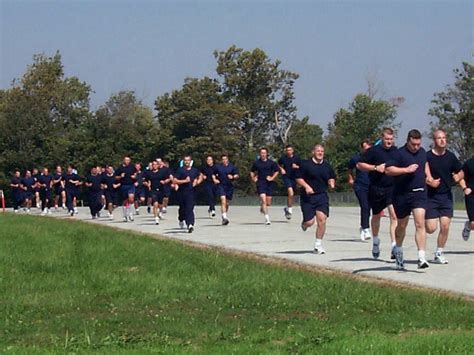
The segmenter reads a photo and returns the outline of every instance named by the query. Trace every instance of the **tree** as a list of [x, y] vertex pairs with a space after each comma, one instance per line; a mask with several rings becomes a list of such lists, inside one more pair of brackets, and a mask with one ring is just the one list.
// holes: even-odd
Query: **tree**
[[[385, 125], [394, 128], [394, 124], [396, 116], [396, 105], [392, 101], [380, 100], [375, 99], [366, 94], [358, 94], [350, 105], [348, 109], [342, 108], [334, 114], [334, 121], [328, 124], [328, 133], [325, 139], [326, 149], [326, 153], [337, 173], [339, 177], [345, 177], [349, 160], [359, 149], [360, 142], [364, 139], [367, 138], [373, 141], [380, 135], [380, 131]], [[340, 184], [339, 186], [345, 186]]]
[[471, 157], [474, 153], [474, 77], [474, 66], [466, 62], [462, 62], [462, 69], [455, 69], [454, 72], [456, 80], [454, 86], [448, 85], [445, 92], [435, 93], [432, 102], [435, 105], [428, 112], [434, 119], [429, 123], [433, 129], [440, 128], [445, 129], [448, 135], [451, 148], [459, 157], [463, 161]]
[[322, 143], [323, 141], [323, 129], [318, 125], [309, 123], [309, 118], [307, 116], [300, 120], [298, 119], [293, 122], [288, 138], [288, 143], [292, 145], [297, 153], [300, 157], [305, 158], [309, 158], [311, 155], [311, 151], [315, 144]]
[[242, 148], [252, 151], [259, 145], [273, 142], [276, 138], [284, 144], [286, 130], [296, 118], [296, 107], [293, 102], [294, 98], [293, 86], [299, 75], [289, 71], [280, 69], [280, 60], [271, 61], [263, 50], [257, 48], [252, 51], [245, 51], [232, 45], [227, 51], [215, 51], [214, 55], [217, 60], [217, 72], [222, 80], [223, 95], [228, 102], [236, 104], [243, 108], [243, 115], [240, 119], [239, 127], [242, 132]]

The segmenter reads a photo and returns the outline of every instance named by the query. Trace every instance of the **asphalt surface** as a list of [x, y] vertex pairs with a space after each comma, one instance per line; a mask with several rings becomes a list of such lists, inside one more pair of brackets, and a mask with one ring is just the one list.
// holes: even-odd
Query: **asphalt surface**
[[[294, 208], [293, 218], [289, 221], [285, 218], [282, 207], [270, 207], [271, 225], [265, 225], [263, 217], [256, 206], [245, 207], [239, 206], [232, 207], [229, 214], [230, 224], [222, 227], [220, 213], [214, 218], [210, 218], [207, 212], [207, 207], [199, 206], [195, 208], [196, 219], [195, 230], [191, 234], [179, 228], [177, 218], [177, 207], [171, 206], [159, 225], [155, 225], [152, 214], [147, 214], [143, 206], [133, 222], [123, 223], [121, 207], [114, 212], [114, 220], [110, 220], [104, 216], [97, 220], [91, 220], [88, 208], [79, 208], [79, 214], [74, 217], [67, 217], [63, 209], [53, 213], [52, 217], [73, 218], [125, 229], [160, 235], [169, 238], [195, 242], [207, 245], [283, 259], [314, 266], [321, 266], [349, 273], [373, 277], [474, 296], [474, 232], [471, 232], [471, 237], [467, 242], [462, 239], [461, 234], [466, 218], [465, 211], [456, 211], [451, 226], [450, 235], [444, 253], [450, 264], [444, 265], [430, 263], [430, 269], [417, 270], [417, 251], [414, 239], [414, 228], [412, 220], [408, 228], [404, 248], [406, 271], [395, 271], [394, 262], [390, 260], [390, 241], [388, 233], [389, 218], [382, 218], [381, 234], [381, 256], [376, 260], [371, 256], [372, 241], [362, 242], [359, 238], [359, 215], [358, 208], [348, 207], [332, 207], [327, 224], [327, 230], [323, 245], [326, 250], [326, 255], [317, 255], [313, 253], [314, 243], [314, 227], [304, 232], [300, 229], [301, 215], [299, 207]], [[431, 262], [436, 246], [437, 233], [428, 236], [426, 255]]]

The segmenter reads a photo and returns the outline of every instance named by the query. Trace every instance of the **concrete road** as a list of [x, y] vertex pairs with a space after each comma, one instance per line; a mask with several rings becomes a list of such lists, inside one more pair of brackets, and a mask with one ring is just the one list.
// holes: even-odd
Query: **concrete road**
[[[206, 207], [200, 206], [195, 208], [196, 218], [195, 232], [190, 234], [178, 227], [176, 207], [170, 207], [159, 226], [155, 225], [152, 215], [146, 213], [145, 208], [141, 207], [141, 214], [135, 217], [135, 222], [123, 223], [121, 209], [115, 210], [115, 221], [103, 217], [92, 222], [88, 208], [80, 208], [79, 214], [74, 217], [68, 217], [120, 228], [161, 235], [169, 238], [195, 242], [227, 249], [253, 253], [266, 256], [285, 259], [314, 266], [321, 266], [349, 273], [385, 279], [474, 296], [474, 231], [467, 242], [462, 239], [461, 234], [466, 217], [465, 211], [456, 211], [452, 222], [450, 234], [445, 253], [450, 264], [442, 265], [431, 263], [429, 269], [417, 270], [417, 251], [414, 240], [414, 229], [412, 221], [408, 229], [404, 247], [407, 271], [396, 271], [390, 257], [390, 244], [388, 232], [388, 218], [382, 218], [381, 237], [381, 257], [377, 260], [373, 259], [371, 253], [372, 242], [360, 242], [358, 229], [359, 223], [358, 209], [350, 207], [332, 207], [323, 244], [327, 252], [324, 256], [311, 253], [314, 246], [314, 227], [304, 232], [300, 229], [301, 215], [299, 208], [295, 208], [293, 219], [287, 222], [281, 207], [272, 207], [270, 211], [272, 222], [270, 226], [264, 225], [264, 220], [257, 206], [246, 207], [240, 206], [231, 207], [229, 215], [231, 223], [227, 226], [221, 226], [220, 214], [212, 220], [208, 215]], [[430, 262], [436, 247], [437, 234], [429, 235], [427, 246], [427, 257]], [[53, 212], [53, 216], [66, 218], [64, 212]]]

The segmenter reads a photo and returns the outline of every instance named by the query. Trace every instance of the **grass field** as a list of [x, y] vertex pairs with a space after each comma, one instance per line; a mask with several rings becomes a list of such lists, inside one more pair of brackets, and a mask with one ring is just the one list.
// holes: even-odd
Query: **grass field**
[[145, 236], [75, 221], [6, 214], [0, 214], [0, 352], [25, 353], [63, 352], [136, 353], [164, 352], [169, 353], [199, 352], [204, 353], [385, 353], [470, 353], [474, 347], [474, 302], [435, 293], [379, 285], [350, 278], [270, 265], [216, 251], [198, 249], [173, 241], [154, 240]]

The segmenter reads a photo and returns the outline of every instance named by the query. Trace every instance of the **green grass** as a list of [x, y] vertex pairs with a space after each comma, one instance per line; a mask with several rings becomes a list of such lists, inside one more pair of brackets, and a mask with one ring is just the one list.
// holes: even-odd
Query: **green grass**
[[211, 250], [202, 250], [171, 241], [154, 240], [141, 235], [75, 221], [3, 214], [0, 218], [0, 350], [15, 353], [73, 352], [86, 353], [182, 353], [189, 352], [212, 353], [385, 353], [467, 353], [473, 350], [474, 304], [469, 301], [440, 294], [379, 285], [344, 277], [275, 266]]

